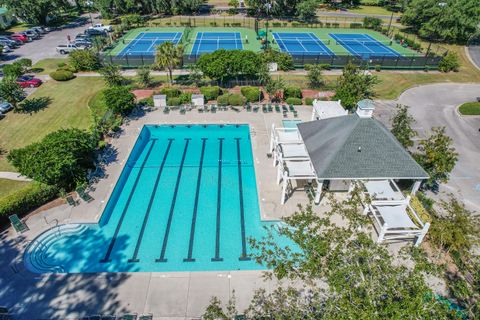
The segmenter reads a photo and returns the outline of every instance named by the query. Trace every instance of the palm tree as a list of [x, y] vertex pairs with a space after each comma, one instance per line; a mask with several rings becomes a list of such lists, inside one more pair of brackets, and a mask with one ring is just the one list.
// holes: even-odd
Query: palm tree
[[176, 46], [171, 42], [165, 42], [160, 45], [156, 47], [155, 62], [156, 66], [161, 69], [168, 70], [168, 79], [170, 83], [173, 83], [173, 77], [172, 75], [173, 69], [181, 64], [183, 56], [183, 46], [181, 45]]

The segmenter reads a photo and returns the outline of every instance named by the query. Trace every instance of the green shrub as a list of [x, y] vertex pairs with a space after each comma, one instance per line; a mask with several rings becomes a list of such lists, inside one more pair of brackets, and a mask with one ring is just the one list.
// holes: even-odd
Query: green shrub
[[381, 65], [375, 65], [375, 71], [380, 72], [381, 70]]
[[217, 104], [221, 106], [225, 106], [229, 105], [229, 94], [223, 94], [225, 95], [218, 96], [217, 100]]
[[216, 86], [203, 86], [205, 87], [200, 87], [200, 92], [204, 95], [204, 99], [207, 101], [212, 100], [216, 100], [220, 93], [220, 87]]
[[151, 97], [145, 98], [139, 101], [138, 104], [139, 104], [150, 107], [154, 107], [154, 103], [152, 95]]
[[270, 49], [269, 49], [259, 54], [261, 59], [264, 63], [277, 63], [278, 67], [279, 70], [286, 71], [294, 69], [294, 66], [292, 57], [290, 54]]
[[243, 106], [245, 103], [245, 99], [242, 95], [238, 94], [230, 94], [228, 98], [228, 101], [229, 105], [236, 106]]
[[181, 103], [180, 98], [176, 97], [170, 97], [172, 98], [167, 98], [167, 105], [170, 106], [177, 106], [181, 105]]
[[241, 90], [242, 95], [245, 97], [248, 102], [257, 102], [257, 101], [261, 100], [262, 97], [260, 89], [257, 87], [242, 87]]
[[74, 67], [66, 64], [62, 67], [59, 67], [57, 70], [57, 71], [62, 70], [68, 71], [74, 73], [78, 72], [77, 71]]
[[179, 97], [178, 97], [180, 101], [181, 104], [184, 104], [191, 103], [191, 99], [192, 95], [191, 93], [181, 93]]
[[381, 29], [382, 24], [382, 20], [380, 19], [379, 18], [366, 16], [363, 20], [363, 26], [366, 28], [377, 30], [377, 31]]
[[106, 106], [110, 109], [116, 114], [127, 115], [135, 106], [135, 94], [131, 93], [128, 87], [120, 86], [114, 86], [116, 87], [111, 87], [103, 90], [103, 100]]
[[361, 23], [350, 23], [350, 27], [351, 29], [355, 29], [362, 28], [363, 26], [363, 24]]
[[287, 104], [292, 105], [302, 105], [302, 100], [299, 98], [298, 98], [293, 97], [289, 98], [285, 100]]
[[305, 104], [310, 106], [313, 105], [314, 98], [308, 97], [306, 98], [305, 99]]
[[69, 55], [69, 64], [77, 70], [82, 71], [92, 71], [100, 69], [101, 65], [98, 56], [94, 51], [89, 49], [90, 50], [76, 50], [72, 51]]
[[302, 97], [302, 93], [301, 88], [294, 86], [289, 86], [291, 87], [286, 87], [284, 90], [284, 99], [292, 98], [296, 98], [301, 99]]
[[17, 214], [19, 215], [24, 214], [33, 209], [42, 205], [55, 198], [58, 193], [58, 188], [35, 182], [23, 188], [18, 190], [0, 199], [0, 216], [4, 216], [12, 214]]
[[165, 87], [160, 90], [160, 93], [166, 95], [167, 98], [172, 98], [179, 97], [181, 93], [181, 92], [178, 88], [172, 87]]
[[458, 72], [460, 65], [459, 59], [458, 56], [455, 52], [449, 51], [442, 59], [439, 63], [439, 70], [443, 72], [449, 72], [451, 71]]
[[65, 70], [58, 70], [49, 74], [49, 76], [53, 79], [57, 81], [67, 81], [72, 79], [76, 77], [75, 76], [72, 72]]
[[68, 65], [64, 62], [60, 62], [62, 63], [58, 63], [57, 66], [59, 68], [63, 68]]

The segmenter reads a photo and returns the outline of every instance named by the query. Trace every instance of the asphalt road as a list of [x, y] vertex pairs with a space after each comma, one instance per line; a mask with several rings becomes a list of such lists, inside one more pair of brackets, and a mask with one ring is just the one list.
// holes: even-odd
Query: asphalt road
[[480, 69], [480, 46], [472, 46], [468, 47], [469, 54], [475, 65]]
[[459, 158], [448, 183], [440, 186], [441, 196], [452, 193], [465, 203], [470, 210], [474, 210], [480, 215], [480, 117], [465, 117], [458, 114], [457, 107], [464, 102], [473, 101], [480, 96], [480, 84], [432, 84], [413, 88], [406, 91], [395, 101], [379, 101], [379, 112], [382, 117], [382, 121], [386, 122], [391, 115], [397, 103], [403, 104], [410, 107], [409, 111], [416, 120], [415, 129], [419, 134], [419, 138], [423, 138], [429, 135], [432, 127], [446, 126], [446, 132], [453, 140], [453, 145], [459, 154]]

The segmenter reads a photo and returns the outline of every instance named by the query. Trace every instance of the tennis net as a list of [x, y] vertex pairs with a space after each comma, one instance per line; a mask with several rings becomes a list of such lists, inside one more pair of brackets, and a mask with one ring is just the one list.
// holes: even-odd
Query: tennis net
[[180, 38], [176, 39], [168, 38], [150, 38], [148, 39], [124, 39], [120, 40], [120, 42], [127, 45], [132, 43], [141, 45], [143, 44], [147, 45], [151, 45], [160, 44], [164, 42], [171, 42], [175, 44], [179, 43], [181, 39]]
[[207, 39], [204, 38], [200, 39], [195, 39], [193, 42], [193, 44], [216, 44], [220, 43], [225, 44], [240, 44], [245, 43], [245, 41], [239, 38], [234, 39], [236, 38], [229, 39], [231, 38], [227, 38]]
[[367, 40], [369, 41], [355, 40], [337, 40], [336, 43], [338, 45], [352, 45], [371, 46], [377, 46], [379, 45], [390, 46], [392, 45], [392, 41], [380, 42], [382, 41], [375, 41]]
[[305, 45], [312, 44], [323, 44], [327, 45], [330, 44], [330, 40], [326, 39], [320, 39], [316, 40], [312, 39], [292, 38], [282, 38], [278, 39], [274, 39], [277, 43], [290, 44], [307, 44]]

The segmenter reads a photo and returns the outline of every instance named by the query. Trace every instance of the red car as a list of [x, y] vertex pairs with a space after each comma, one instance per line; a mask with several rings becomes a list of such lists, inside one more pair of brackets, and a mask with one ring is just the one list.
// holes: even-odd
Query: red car
[[10, 38], [14, 40], [18, 40], [24, 42], [24, 43], [29, 41], [29, 39], [26, 35], [18, 34], [17, 33], [10, 36]]
[[41, 80], [30, 75], [25, 75], [18, 77], [16, 81], [22, 88], [26, 88], [29, 87], [31, 88], [40, 86], [42, 84], [42, 80]]

